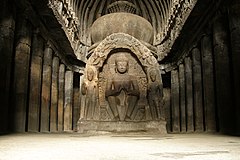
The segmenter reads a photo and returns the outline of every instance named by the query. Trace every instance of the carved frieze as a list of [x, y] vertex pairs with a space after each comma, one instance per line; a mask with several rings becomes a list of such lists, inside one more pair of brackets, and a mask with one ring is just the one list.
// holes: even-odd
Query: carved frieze
[[173, 45], [175, 41], [180, 34], [181, 30], [194, 7], [197, 2], [197, 0], [174, 0], [173, 3], [172, 7], [169, 11], [169, 15], [171, 15], [167, 21], [167, 22], [165, 25], [165, 31], [163, 34], [163, 36], [159, 35], [159, 39], [156, 41], [155, 45], [157, 46], [158, 50], [157, 56], [158, 54], [159, 56], [158, 60], [160, 61], [166, 57], [172, 48]]
[[52, 9], [55, 16], [59, 22], [62, 26], [63, 30], [64, 30], [67, 37], [74, 51], [78, 51], [76, 50], [80, 48], [78, 46], [81, 44], [79, 38], [79, 20], [74, 11], [73, 8], [69, 2], [70, 1], [62, 0], [49, 0], [49, 2], [48, 6]]

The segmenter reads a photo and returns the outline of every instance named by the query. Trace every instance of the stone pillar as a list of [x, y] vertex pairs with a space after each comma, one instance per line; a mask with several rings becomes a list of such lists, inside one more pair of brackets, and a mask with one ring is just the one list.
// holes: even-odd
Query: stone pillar
[[[82, 97], [83, 97], [83, 94], [80, 92], [80, 115], [80, 119], [84, 119], [86, 117], [84, 116], [85, 110], [85, 106], [84, 108], [85, 105], [84, 104], [85, 102]], [[81, 86], [82, 88], [82, 85], [81, 85], [84, 79], [84, 75], [83, 75], [81, 76], [80, 77], [80, 91], [82, 90]], [[112, 116], [114, 119], [113, 113]], [[109, 107], [108, 109], [110, 109]]]
[[194, 125], [193, 108], [193, 89], [192, 82], [193, 84], [192, 75], [192, 61], [190, 57], [186, 57], [184, 62], [185, 64], [185, 75], [186, 91], [186, 103], [187, 125], [187, 132], [193, 132], [194, 130]]
[[212, 52], [213, 54], [212, 45], [212, 37], [208, 35], [206, 35], [202, 38], [201, 45], [202, 65], [202, 69], [203, 77], [202, 75], [203, 91], [204, 107], [205, 123], [205, 127], [206, 131], [211, 132], [217, 131], [216, 130], [216, 118], [215, 99], [215, 95], [214, 78], [213, 63], [213, 59]]
[[41, 99], [41, 95], [42, 75], [42, 69], [43, 49], [43, 39], [37, 34], [39, 34], [37, 29], [34, 33], [33, 37], [32, 48], [31, 66], [30, 73], [30, 77], [29, 102], [28, 121], [28, 131], [34, 132], [38, 132], [39, 130], [39, 123], [40, 113]]
[[52, 66], [52, 78], [51, 95], [51, 101], [50, 118], [50, 131], [52, 132], [56, 132], [57, 130], [58, 124], [57, 120], [58, 108], [58, 84], [59, 68], [59, 59], [58, 57], [54, 57], [53, 59]]
[[28, 21], [25, 16], [22, 15], [17, 18], [16, 34], [15, 59], [14, 58], [15, 63], [14, 70], [14, 93], [13, 97], [14, 109], [14, 113], [13, 130], [19, 132], [25, 132], [26, 130], [26, 124], [28, 99], [29, 71], [30, 58], [31, 40], [31, 35], [32, 27], [30, 23], [28, 23]]
[[237, 0], [235, 0], [231, 5], [230, 9], [229, 10], [229, 16], [230, 24], [229, 22], [231, 39], [232, 58], [233, 69], [234, 87], [234, 93], [236, 112], [236, 121], [237, 119], [236, 125], [237, 129], [237, 133], [240, 134], [240, 97], [239, 99], [240, 91], [240, 48], [240, 2]]
[[180, 133], [180, 121], [179, 104], [179, 81], [178, 72], [177, 70], [173, 70], [171, 73], [171, 106], [172, 110], [171, 108], [172, 114], [172, 132], [178, 133], [179, 131]]
[[9, 105], [10, 107], [9, 100], [10, 88], [12, 64], [13, 54], [14, 35], [15, 25], [15, 20], [13, 14], [14, 6], [12, 5], [11, 4], [12, 10], [10, 10], [10, 6], [7, 4], [7, 0], [1, 0], [0, 3], [1, 8], [0, 15], [0, 57], [1, 55], [0, 62], [0, 73], [1, 77], [0, 82], [0, 99], [1, 103], [0, 110], [0, 133], [3, 132], [7, 132], [8, 128], [8, 121]]
[[50, 44], [46, 44], [44, 54], [43, 68], [42, 83], [42, 87], [41, 106], [41, 116], [40, 131], [43, 132], [49, 132], [49, 121], [51, 98], [51, 90], [52, 72], [52, 56], [53, 52], [50, 46]]
[[64, 112], [63, 112], [65, 95], [65, 66], [64, 64], [60, 64], [59, 71], [59, 79], [58, 94], [59, 92], [58, 101], [58, 131], [63, 131], [63, 127], [64, 123], [63, 125], [64, 117]]
[[216, 95], [218, 111], [219, 119], [220, 131], [224, 133], [232, 133], [235, 126], [234, 118], [233, 116], [235, 113], [234, 105], [233, 105], [231, 85], [232, 84], [231, 77], [232, 79], [230, 72], [231, 74], [229, 55], [229, 50], [228, 46], [229, 42], [227, 30], [227, 17], [225, 17], [225, 14], [219, 13], [218, 13], [215, 18], [213, 25], [213, 40], [214, 50], [215, 66], [216, 88]]
[[193, 85], [194, 107], [195, 126], [195, 131], [199, 132], [204, 131], [204, 123], [203, 112], [202, 87], [202, 75], [201, 62], [201, 58], [200, 51], [198, 48], [194, 48], [192, 51], [193, 67]]
[[74, 76], [73, 94], [73, 130], [76, 131], [77, 131], [77, 124], [80, 117], [80, 75], [79, 73], [75, 73]]
[[181, 132], [186, 132], [186, 108], [185, 93], [185, 69], [183, 64], [180, 64], [179, 67], [179, 81], [180, 97], [180, 107], [181, 123]]
[[67, 72], [66, 70], [65, 77], [65, 94], [64, 111], [64, 131], [72, 131], [72, 117], [73, 101], [73, 72], [68, 70]]
[[163, 109], [164, 107], [166, 118], [165, 116], [166, 120], [167, 124], [166, 123], [166, 128], [168, 133], [171, 132], [171, 127], [172, 129], [171, 124], [171, 92], [170, 88], [163, 88], [163, 102], [164, 106]]

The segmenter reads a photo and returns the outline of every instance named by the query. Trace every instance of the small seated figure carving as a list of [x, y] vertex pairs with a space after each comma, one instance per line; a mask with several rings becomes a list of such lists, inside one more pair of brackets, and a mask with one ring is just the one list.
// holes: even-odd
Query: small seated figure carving
[[156, 69], [151, 69], [149, 73], [149, 81], [147, 93], [147, 97], [151, 113], [153, 120], [160, 119], [161, 117], [161, 113], [160, 108], [162, 97], [162, 87], [160, 85], [159, 81], [157, 79], [157, 73]]
[[94, 115], [96, 106], [97, 104], [97, 100], [96, 96], [98, 91], [98, 86], [96, 82], [94, 80], [94, 72], [92, 68], [88, 68], [87, 73], [87, 81], [83, 82], [82, 87], [82, 94], [86, 96], [85, 101], [84, 112], [84, 116], [87, 120], [92, 119], [94, 119]]
[[[128, 60], [124, 55], [123, 53], [118, 53], [119, 56], [117, 57], [115, 61], [116, 69], [116, 73], [113, 77], [108, 79], [106, 87], [106, 91], [105, 95], [112, 111], [114, 116], [114, 120], [119, 120], [119, 115], [118, 111], [117, 106], [120, 103], [126, 105], [126, 113], [125, 120], [127, 121], [132, 119], [131, 116], [135, 106], [136, 106], [137, 102], [139, 98], [139, 89], [138, 84], [135, 78], [135, 77], [132, 76], [128, 74], [128, 69], [129, 65], [128, 64]], [[122, 99], [117, 98], [121, 93], [123, 90], [126, 96]]]

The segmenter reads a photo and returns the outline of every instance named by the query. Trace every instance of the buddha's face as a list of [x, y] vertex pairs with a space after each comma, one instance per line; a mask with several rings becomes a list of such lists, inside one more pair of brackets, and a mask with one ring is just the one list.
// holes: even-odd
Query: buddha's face
[[94, 76], [94, 73], [92, 69], [89, 69], [87, 73], [87, 77], [89, 81], [92, 81]]
[[128, 62], [126, 61], [119, 61], [116, 63], [117, 71], [122, 74], [126, 72], [127, 72], [128, 68]]

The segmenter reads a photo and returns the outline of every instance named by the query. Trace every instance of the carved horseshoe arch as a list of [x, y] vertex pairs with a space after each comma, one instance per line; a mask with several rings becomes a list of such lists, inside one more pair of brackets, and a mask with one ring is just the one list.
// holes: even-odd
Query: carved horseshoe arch
[[87, 62], [86, 69], [90, 67], [94, 69], [97, 74], [95, 75], [98, 76], [100, 67], [103, 67], [105, 61], [107, 60], [108, 56], [112, 50], [119, 49], [119, 48], [126, 49], [130, 50], [138, 59], [142, 66], [146, 74], [150, 71], [149, 70], [153, 68], [160, 72], [159, 65], [156, 58], [153, 55], [149, 49], [145, 46], [138, 40], [132, 36], [129, 35], [124, 33], [114, 33], [104, 39], [95, 49], [93, 53], [90, 57]]

